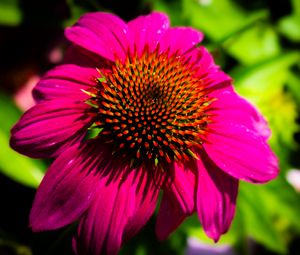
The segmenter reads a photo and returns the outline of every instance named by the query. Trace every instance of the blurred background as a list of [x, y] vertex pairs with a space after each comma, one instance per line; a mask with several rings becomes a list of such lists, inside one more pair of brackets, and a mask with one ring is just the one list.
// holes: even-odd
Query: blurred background
[[20, 155], [10, 149], [8, 144], [10, 129], [24, 111], [34, 104], [30, 90], [45, 72], [62, 61], [65, 48], [68, 44], [63, 35], [64, 28], [73, 24], [83, 13], [98, 10], [112, 12], [127, 20], [152, 11], [163, 11], [169, 15], [173, 26], [191, 26], [204, 32], [205, 36], [204, 44], [213, 54], [218, 65], [233, 77], [236, 90], [259, 108], [269, 121], [272, 131], [270, 143], [280, 160], [281, 172], [279, 177], [266, 185], [252, 185], [241, 182], [235, 219], [228, 234], [224, 235], [218, 244], [213, 244], [204, 234], [196, 216], [188, 218], [177, 231], [167, 240], [163, 242], [157, 241], [154, 231], [155, 217], [153, 217], [143, 230], [124, 246], [119, 254], [138, 255], [169, 255], [184, 254], [189, 255], [236, 254], [281, 254], [300, 255], [300, 123], [299, 119], [300, 97], [300, 0], [254, 0], [250, 1], [236, 0], [127, 0], [0, 0], [0, 207], [0, 255], [72, 255], [71, 238], [77, 226], [73, 226], [57, 231], [33, 234], [28, 227], [28, 217], [32, 201], [37, 187], [51, 161], [34, 160]]

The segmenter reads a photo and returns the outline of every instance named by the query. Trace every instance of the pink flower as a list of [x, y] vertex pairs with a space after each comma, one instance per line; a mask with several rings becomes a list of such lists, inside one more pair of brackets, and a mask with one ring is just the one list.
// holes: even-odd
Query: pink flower
[[79, 220], [78, 232], [74, 238], [74, 248], [77, 254], [116, 254], [123, 243], [137, 233], [153, 214], [160, 189], [163, 194], [157, 218], [156, 232], [159, 238], [164, 240], [188, 216], [196, 212], [208, 236], [217, 241], [221, 235], [227, 231], [234, 215], [239, 179], [255, 183], [263, 183], [275, 178], [278, 173], [278, 162], [267, 143], [270, 132], [263, 118], [254, 107], [236, 94], [231, 84], [232, 80], [215, 65], [211, 56], [205, 48], [199, 45], [203, 37], [202, 33], [190, 28], [180, 27], [170, 28], [168, 19], [164, 14], [156, 13], [139, 17], [127, 23], [112, 14], [98, 12], [83, 15], [76, 24], [66, 30], [66, 37], [73, 43], [66, 56], [66, 63], [48, 72], [36, 86], [33, 93], [37, 101], [37, 105], [28, 110], [12, 130], [11, 146], [16, 150], [31, 157], [56, 158], [44, 178], [37, 192], [30, 217], [30, 225], [35, 232], [59, 228]]

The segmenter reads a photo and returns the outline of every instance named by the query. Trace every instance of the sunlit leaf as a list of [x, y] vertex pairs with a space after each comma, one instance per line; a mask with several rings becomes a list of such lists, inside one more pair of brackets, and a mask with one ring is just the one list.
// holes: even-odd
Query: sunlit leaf
[[[215, 40], [219, 40], [236, 30], [240, 27], [241, 23], [245, 23], [245, 17], [243, 11], [235, 5], [228, 0], [203, 1], [189, 0], [183, 0], [183, 9], [185, 16], [189, 17], [190, 21], [193, 26], [202, 30], [209, 37]], [[240, 22], [236, 22], [237, 19]]]
[[206, 35], [214, 41], [222, 41], [238, 31], [242, 30], [255, 21], [262, 18], [262, 17], [266, 17], [267, 13], [258, 11], [257, 13], [248, 13], [237, 5], [231, 0], [183, 0], [183, 10], [185, 18], [189, 21], [191, 25], [203, 31]]
[[[257, 91], [263, 91], [270, 88], [270, 94], [273, 90], [277, 90], [282, 88], [286, 80], [289, 73], [289, 68], [298, 62], [300, 58], [300, 52], [287, 52], [277, 57], [259, 63], [248, 67], [241, 67], [236, 69], [231, 72], [231, 74], [235, 80], [235, 84], [240, 92], [246, 92], [251, 94], [253, 93], [257, 94]], [[264, 94], [260, 96], [265, 96]]]
[[300, 1], [298, 0], [291, 0], [292, 8], [292, 13], [289, 15], [281, 18], [278, 23], [278, 28], [281, 33], [282, 34], [286, 37], [292, 41], [296, 42], [300, 42]]
[[234, 36], [225, 43], [224, 46], [229, 53], [242, 63], [247, 65], [256, 63], [272, 57], [278, 55], [280, 52], [280, 47], [278, 37], [274, 29], [270, 25], [262, 23], [258, 23], [241, 33], [237, 36]]
[[281, 33], [289, 39], [293, 41], [298, 42], [300, 41], [300, 16], [299, 14], [297, 15], [292, 15], [282, 18], [279, 22], [279, 29]]

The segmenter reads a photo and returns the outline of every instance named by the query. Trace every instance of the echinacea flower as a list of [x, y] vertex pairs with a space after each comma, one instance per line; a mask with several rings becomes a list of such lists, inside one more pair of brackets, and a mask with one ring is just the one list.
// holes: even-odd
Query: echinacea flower
[[75, 25], [66, 29], [66, 37], [72, 42], [64, 64], [50, 71], [42, 78], [33, 91], [37, 104], [25, 113], [12, 130], [11, 146], [16, 150], [31, 157], [46, 158], [55, 158], [38, 189], [30, 216], [30, 225], [34, 231], [52, 230], [79, 220], [78, 230], [74, 238], [73, 246], [76, 254], [116, 254], [123, 243], [137, 233], [154, 212], [160, 190], [163, 194], [156, 222], [156, 231], [159, 238], [164, 240], [188, 216], [196, 211], [207, 235], [216, 241], [228, 230], [234, 215], [239, 179], [255, 183], [263, 183], [275, 178], [278, 173], [278, 162], [267, 143], [270, 132], [264, 119], [256, 109], [233, 91], [231, 78], [220, 70], [207, 50], [199, 44], [203, 37], [202, 33], [191, 28], [183, 27], [170, 28], [168, 19], [164, 14], [156, 13], [139, 17], [127, 23], [112, 14], [98, 12], [83, 15]]

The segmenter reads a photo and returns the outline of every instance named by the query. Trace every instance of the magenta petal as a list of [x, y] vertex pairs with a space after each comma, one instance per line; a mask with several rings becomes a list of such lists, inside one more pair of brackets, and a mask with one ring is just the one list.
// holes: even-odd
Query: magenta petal
[[130, 32], [131, 52], [135, 52], [136, 49], [139, 56], [144, 49], [147, 44], [149, 46], [150, 52], [154, 50], [157, 46], [161, 38], [165, 32], [169, 27], [169, 21], [168, 17], [164, 14], [160, 13], [154, 13], [144, 16], [140, 16], [133, 20], [128, 23], [129, 32]]
[[159, 189], [151, 181], [147, 173], [144, 169], [131, 170], [127, 173], [123, 172], [123, 177], [112, 179], [109, 176], [103, 177], [99, 180], [99, 188], [97, 196], [91, 207], [80, 221], [78, 232], [78, 236], [75, 238], [76, 250], [79, 255], [107, 254], [112, 255], [117, 254], [122, 243], [136, 233], [147, 221], [154, 211], [157, 199]]
[[223, 234], [227, 232], [232, 221], [235, 211], [235, 207], [238, 188], [238, 180], [226, 174], [215, 165], [203, 154], [198, 162], [198, 169], [199, 173], [198, 177], [197, 200], [197, 209], [199, 218], [206, 234], [216, 242], [219, 240], [221, 234]]
[[65, 30], [65, 34], [68, 39], [74, 43], [90, 51], [110, 60], [114, 61], [116, 56], [120, 59], [124, 60], [126, 56], [126, 52], [128, 48], [128, 40], [127, 35], [128, 31], [127, 24], [117, 16], [107, 13], [98, 12], [94, 13], [89, 13], [82, 16], [74, 26], [70, 27]]
[[[219, 68], [215, 65], [214, 60], [212, 56], [206, 48], [200, 45], [199, 50], [201, 53], [201, 58], [199, 62], [200, 67], [202, 67], [199, 70], [199, 74], [201, 75], [209, 73], [209, 71], [214, 69], [219, 70]], [[212, 72], [215, 73], [216, 73], [216, 71]]]
[[[132, 215], [128, 220], [126, 227], [124, 230], [123, 238], [123, 242], [125, 242], [133, 237], [146, 223], [153, 214], [156, 207], [159, 192], [160, 188], [154, 184], [153, 184], [151, 179], [146, 175], [143, 177], [139, 177], [142, 181], [142, 185], [139, 189], [141, 193], [136, 192], [136, 196], [135, 207]], [[140, 189], [145, 189], [143, 191]], [[148, 192], [148, 194], [145, 193]], [[137, 181], [139, 180], [134, 180]]]
[[72, 99], [76, 100], [83, 101], [89, 97], [89, 96], [81, 90], [87, 90], [96, 84], [95, 79], [100, 76], [96, 69], [97, 68], [89, 68], [81, 67], [74, 65], [69, 65], [61, 65], [50, 71], [44, 76], [34, 89], [33, 93], [36, 99], [41, 100], [46, 100], [58, 98], [66, 98], [67, 94], [68, 99]]
[[255, 132], [259, 135], [264, 137], [267, 141], [271, 133], [266, 121], [262, 115], [258, 111], [255, 107], [248, 102], [237, 94], [234, 91], [232, 86], [229, 86], [224, 89], [217, 90], [210, 94], [210, 96], [217, 99], [213, 104], [213, 108], [211, 112], [214, 116], [215, 123], [221, 123], [221, 125], [240, 124], [245, 126], [249, 128]]
[[56, 159], [47, 172], [37, 192], [30, 215], [30, 225], [34, 231], [41, 231], [59, 228], [71, 223], [78, 219], [92, 203], [94, 196], [98, 190], [99, 175], [97, 173], [98, 169], [97, 162], [97, 157], [91, 157], [90, 155], [100, 154], [98, 151], [87, 146], [80, 148], [73, 146], [64, 152]]
[[[193, 49], [194, 48], [197, 52], [198, 50], [195, 46], [203, 40], [203, 33], [192, 28], [182, 27], [177, 27], [175, 28], [171, 28], [167, 30], [161, 39], [159, 43], [161, 51], [165, 51], [169, 50], [171, 55], [172, 54], [176, 52], [180, 52], [181, 54], [185, 54], [190, 53]], [[188, 55], [185, 56], [188, 58]]]
[[[226, 74], [224, 72], [220, 71], [218, 66], [216, 66], [204, 71], [207, 72], [204, 76], [203, 74], [202, 81], [204, 85], [205, 83], [206, 88], [204, 89], [210, 91], [221, 89], [223, 88], [227, 89], [231, 86], [232, 80], [232, 78]], [[202, 64], [200, 63], [199, 63], [200, 65]]]
[[195, 209], [195, 176], [193, 172], [188, 169], [184, 169], [176, 164], [174, 171], [174, 178], [170, 186], [165, 188], [157, 219], [156, 226], [156, 233], [159, 239], [163, 240], [167, 238], [181, 223], [185, 218], [193, 213]]
[[258, 133], [245, 126], [228, 122], [221, 123], [212, 123], [209, 127], [209, 131], [206, 138], [208, 140], [203, 145], [210, 158], [214, 161], [216, 165], [228, 174], [236, 178], [245, 180], [249, 182], [260, 183], [266, 182], [276, 177], [279, 171], [277, 159], [266, 142], [265, 138], [257, 134]]
[[67, 148], [73, 144], [80, 142], [84, 135], [85, 135], [86, 129], [90, 124], [91, 120], [91, 116], [86, 113], [89, 106], [82, 102], [78, 103], [64, 99], [56, 100], [45, 101], [36, 105], [25, 113], [11, 131], [12, 134], [10, 144], [17, 151], [27, 156], [38, 158], [45, 158], [58, 156]]

